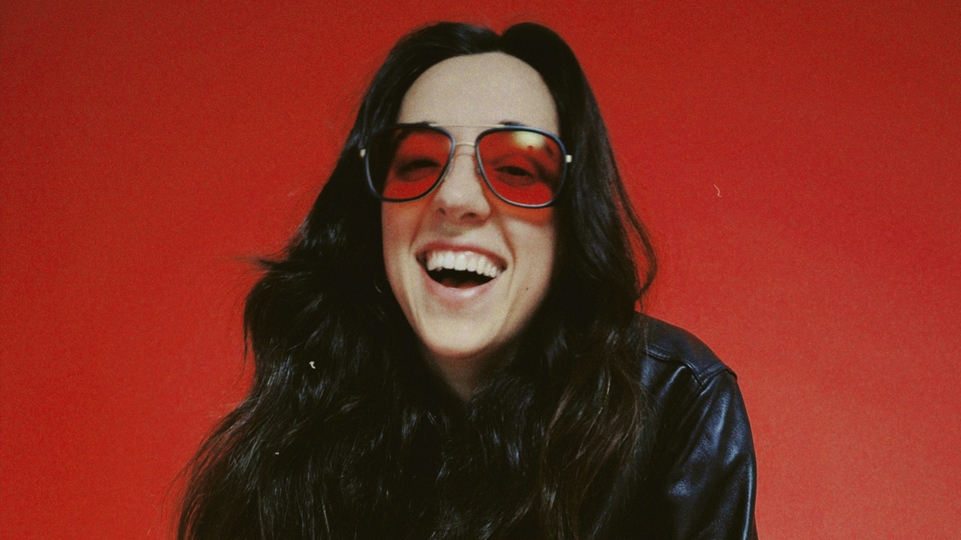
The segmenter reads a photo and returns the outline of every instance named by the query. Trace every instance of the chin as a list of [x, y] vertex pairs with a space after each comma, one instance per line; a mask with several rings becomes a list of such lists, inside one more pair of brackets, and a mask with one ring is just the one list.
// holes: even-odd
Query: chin
[[434, 331], [427, 329], [417, 330], [425, 354], [432, 359], [442, 359], [452, 361], [470, 362], [487, 359], [502, 347], [490, 340], [483, 339], [483, 334], [476, 331], [477, 325], [463, 324], [461, 329], [455, 330], [450, 328]]

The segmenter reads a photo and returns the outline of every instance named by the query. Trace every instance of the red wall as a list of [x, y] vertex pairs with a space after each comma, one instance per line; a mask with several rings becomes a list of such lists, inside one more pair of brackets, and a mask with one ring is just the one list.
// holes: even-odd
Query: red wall
[[392, 42], [406, 30], [431, 20], [460, 19], [502, 27], [525, 19], [548, 23], [568, 39], [592, 80], [634, 200], [655, 235], [663, 266], [649, 309], [703, 337], [738, 373], [753, 422], [760, 468], [758, 520], [764, 539], [956, 538], [961, 512], [959, 283], [961, 260], [961, 3], [940, 0], [698, 3], [625, 2], [618, 4], [529, 0], [510, 7], [470, 6], [448, 0], [376, 9], [364, 4], [335, 8], [322, 1], [275, 8], [252, 3], [61, 2], [4, 0], [0, 5], [0, 294], [0, 537], [14, 539], [165, 538], [169, 527], [170, 485], [213, 421], [241, 397], [245, 383], [239, 313], [253, 274], [245, 259], [279, 249], [311, 203], [342, 142], [360, 91]]

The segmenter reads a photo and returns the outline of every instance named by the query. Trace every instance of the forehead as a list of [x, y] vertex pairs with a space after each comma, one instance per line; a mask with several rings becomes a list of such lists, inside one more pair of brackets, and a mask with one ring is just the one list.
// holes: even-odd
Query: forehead
[[556, 108], [547, 86], [533, 68], [515, 57], [498, 52], [455, 57], [434, 65], [416, 80], [403, 99], [397, 122], [431, 122], [443, 125], [479, 125], [512, 122], [542, 129], [555, 133], [559, 131]]

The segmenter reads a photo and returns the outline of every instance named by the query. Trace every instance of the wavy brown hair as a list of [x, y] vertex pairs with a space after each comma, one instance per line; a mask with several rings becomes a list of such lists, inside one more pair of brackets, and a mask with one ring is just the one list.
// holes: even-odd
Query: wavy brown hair
[[[502, 34], [465, 24], [441, 23], [413, 32], [398, 42], [372, 81], [333, 173], [282, 258], [263, 262], [264, 273], [246, 300], [245, 327], [256, 368], [248, 397], [220, 423], [192, 461], [178, 529], [179, 540], [418, 538], [475, 540], [517, 538], [577, 539], [594, 537], [619, 501], [618, 488], [630, 475], [644, 418], [643, 391], [639, 382], [635, 309], [654, 276], [655, 262], [650, 242], [628, 202], [594, 96], [572, 51], [554, 32], [535, 24], [514, 25]], [[558, 252], [550, 290], [508, 356], [467, 403], [459, 401], [418, 354], [417, 339], [386, 283], [381, 245], [380, 202], [367, 193], [359, 150], [371, 133], [395, 121], [405, 92], [426, 69], [450, 57], [498, 51], [530, 64], [542, 76], [557, 106], [562, 138], [574, 160], [556, 208]]]

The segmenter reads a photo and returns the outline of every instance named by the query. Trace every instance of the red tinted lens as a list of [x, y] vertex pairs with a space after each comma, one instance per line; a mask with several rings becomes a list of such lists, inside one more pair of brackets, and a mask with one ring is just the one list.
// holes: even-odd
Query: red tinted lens
[[543, 134], [525, 130], [503, 130], [486, 133], [478, 143], [478, 152], [483, 170], [492, 189], [504, 199], [517, 204], [533, 206], [543, 205], [552, 201], [559, 187], [563, 176], [564, 158], [561, 148], [555, 140]]
[[426, 127], [406, 127], [386, 131], [375, 137], [371, 144], [368, 163], [370, 178], [375, 190], [385, 198], [391, 200], [405, 200], [417, 198], [428, 192], [440, 178], [447, 164], [451, 150], [451, 142], [446, 134]]

